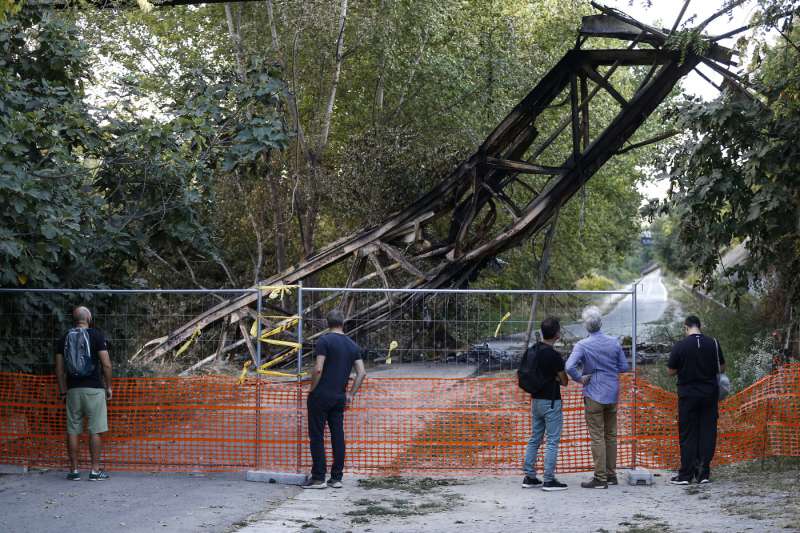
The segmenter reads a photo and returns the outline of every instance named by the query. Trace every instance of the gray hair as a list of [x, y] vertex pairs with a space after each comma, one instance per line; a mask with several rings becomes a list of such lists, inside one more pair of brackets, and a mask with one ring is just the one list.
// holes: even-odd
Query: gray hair
[[91, 322], [92, 316], [90, 311], [87, 307], [82, 306], [76, 307], [73, 311], [73, 318], [76, 323], [83, 322], [88, 324]]
[[329, 328], [339, 328], [343, 327], [345, 320], [344, 313], [338, 309], [334, 309], [327, 313], [326, 319]]
[[584, 326], [589, 333], [594, 333], [599, 331], [602, 326], [602, 315], [599, 309], [595, 306], [589, 306], [584, 309], [582, 313], [582, 319]]

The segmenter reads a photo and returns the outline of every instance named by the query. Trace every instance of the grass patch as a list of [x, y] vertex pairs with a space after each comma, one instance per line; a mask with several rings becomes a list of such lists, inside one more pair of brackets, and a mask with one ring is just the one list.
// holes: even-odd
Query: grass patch
[[420, 478], [393, 476], [387, 477], [376, 477], [360, 479], [357, 481], [359, 486], [366, 489], [377, 489], [400, 490], [414, 494], [423, 494], [431, 492], [442, 487], [460, 485], [464, 483], [456, 479], [434, 478], [427, 477]]
[[637, 513], [632, 516], [630, 521], [624, 521], [619, 523], [620, 526], [627, 526], [626, 529], [622, 529], [618, 530], [618, 533], [668, 533], [672, 531], [669, 525], [656, 517], [641, 513]]
[[403, 498], [383, 498], [377, 501], [364, 498], [353, 501], [356, 509], [345, 511], [344, 515], [356, 518], [401, 517], [418, 516], [447, 511], [459, 504], [464, 498], [459, 494], [446, 493], [448, 494], [434, 494], [416, 504], [411, 500]]
[[734, 484], [736, 489], [722, 495], [722, 509], [728, 514], [742, 516], [755, 520], [775, 520], [788, 529], [799, 529], [800, 523], [800, 458], [792, 457], [777, 457], [722, 466], [714, 469], [714, 475], [719, 479]]

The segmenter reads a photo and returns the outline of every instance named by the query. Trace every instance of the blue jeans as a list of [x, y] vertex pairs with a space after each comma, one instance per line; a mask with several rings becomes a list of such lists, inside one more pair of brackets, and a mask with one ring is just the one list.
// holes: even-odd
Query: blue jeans
[[533, 399], [531, 408], [532, 416], [532, 434], [527, 445], [523, 467], [525, 474], [531, 477], [536, 477], [535, 467], [539, 448], [545, 433], [547, 436], [544, 463], [544, 481], [550, 481], [555, 479], [555, 470], [563, 422], [562, 407], [562, 400]]

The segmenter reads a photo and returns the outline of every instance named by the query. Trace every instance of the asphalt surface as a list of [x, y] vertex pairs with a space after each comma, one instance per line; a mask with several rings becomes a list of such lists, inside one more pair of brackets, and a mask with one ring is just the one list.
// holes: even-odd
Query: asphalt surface
[[[637, 291], [637, 306], [638, 342], [646, 341], [647, 333], [649, 328], [643, 326], [661, 319], [669, 306], [669, 294], [663, 282], [661, 270], [657, 269], [642, 278]], [[628, 295], [618, 300], [612, 309], [603, 316], [603, 332], [615, 336], [631, 336], [632, 327], [632, 296]], [[586, 331], [581, 324], [570, 324], [563, 327], [571, 334], [579, 338], [586, 336]]]
[[244, 481], [244, 474], [155, 474], [110, 472], [111, 480], [89, 483], [85, 472], [81, 481], [67, 481], [59, 470], [16, 475], [0, 475], [0, 532], [17, 533], [72, 532], [78, 533], [133, 532], [222, 532], [231, 530], [232, 524], [243, 522], [250, 515], [278, 505], [301, 488]]

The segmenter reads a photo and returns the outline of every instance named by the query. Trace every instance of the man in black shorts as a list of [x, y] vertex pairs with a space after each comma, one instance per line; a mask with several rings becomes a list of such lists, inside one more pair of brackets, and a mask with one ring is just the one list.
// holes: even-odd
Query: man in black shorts
[[[318, 339], [315, 349], [316, 358], [311, 385], [307, 401], [310, 446], [313, 463], [310, 480], [302, 487], [309, 489], [341, 488], [345, 454], [345, 439], [343, 426], [344, 412], [359, 389], [366, 374], [361, 354], [363, 350], [343, 332], [344, 316], [340, 310], [333, 310], [326, 315], [329, 332]], [[326, 460], [324, 440], [324, 430], [326, 421], [330, 431], [333, 456], [333, 461], [328, 482], [325, 481], [326, 469]], [[353, 365], [356, 370], [355, 380], [349, 394], [346, 390]]]
[[725, 370], [725, 360], [720, 346], [716, 339], [703, 335], [699, 318], [695, 316], [688, 316], [684, 323], [685, 338], [674, 345], [667, 365], [669, 375], [677, 375], [679, 434], [681, 458], [681, 466], [677, 476], [673, 477], [670, 482], [677, 485], [688, 485], [695, 477], [698, 483], [710, 483], [710, 464], [714, 456], [717, 436], [718, 402], [719, 395], [717, 374]]

